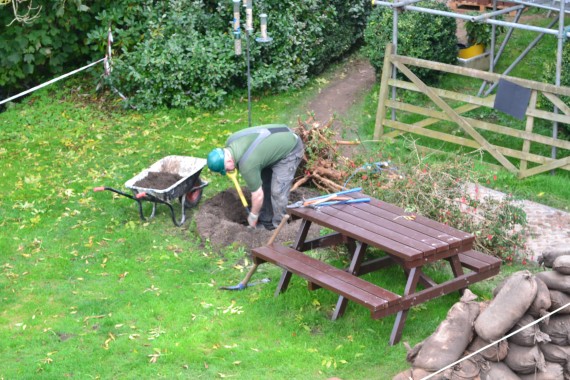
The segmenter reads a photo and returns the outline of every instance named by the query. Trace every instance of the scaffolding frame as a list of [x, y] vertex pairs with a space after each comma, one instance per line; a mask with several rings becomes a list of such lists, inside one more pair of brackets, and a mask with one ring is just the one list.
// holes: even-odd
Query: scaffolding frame
[[[517, 5], [497, 10], [497, 0], [493, 0], [493, 9], [489, 12], [484, 12], [476, 16], [449, 11], [443, 11], [420, 7], [413, 4], [423, 0], [405, 0], [397, 2], [390, 2], [379, 0], [373, 0], [373, 4], [393, 8], [393, 28], [392, 43], [394, 50], [394, 54], [397, 54], [398, 40], [398, 15], [402, 10], [421, 12], [436, 15], [450, 17], [463, 20], [490, 24], [492, 27], [489, 72], [494, 72], [495, 67], [515, 29], [520, 29], [540, 33], [502, 74], [507, 76], [516, 66], [538, 43], [546, 35], [552, 35], [557, 36], [558, 42], [557, 47], [555, 85], [561, 86], [562, 53], [565, 40], [570, 37], [570, 27], [565, 28], [565, 14], [570, 12], [570, 0], [531, 0], [527, 1], [515, 0], [508, 1]], [[558, 16], [546, 28], [518, 23], [524, 11], [527, 7], [535, 7], [549, 10], [549, 12], [558, 12]], [[496, 32], [496, 26], [502, 26], [508, 29], [506, 35], [495, 57]], [[484, 81], [477, 96], [487, 96], [496, 88], [498, 82], [491, 84]], [[494, 18], [511, 12], [516, 12], [513, 21], [505, 21]], [[558, 122], [554, 121], [552, 136], [555, 140], [558, 136]], [[552, 147], [551, 158], [556, 159], [556, 147]], [[396, 80], [396, 68], [394, 66], [391, 77]], [[396, 88], [392, 87], [392, 98], [396, 99]], [[558, 106], [554, 105], [554, 114], [559, 112]], [[395, 110], [392, 108], [392, 119], [395, 120]], [[552, 29], [558, 22], [558, 29]], [[488, 84], [489, 88], [485, 90]]]

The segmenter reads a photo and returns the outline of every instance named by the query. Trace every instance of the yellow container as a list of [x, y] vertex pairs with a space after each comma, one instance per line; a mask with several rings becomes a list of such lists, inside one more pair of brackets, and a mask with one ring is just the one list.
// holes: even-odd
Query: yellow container
[[477, 44], [471, 46], [467, 48], [461, 49], [459, 50], [458, 57], [463, 59], [467, 59], [483, 54], [485, 51], [485, 46], [482, 44]]

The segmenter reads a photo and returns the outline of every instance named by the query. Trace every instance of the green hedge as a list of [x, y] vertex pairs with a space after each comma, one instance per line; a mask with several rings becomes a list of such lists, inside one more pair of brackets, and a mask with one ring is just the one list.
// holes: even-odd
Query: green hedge
[[[222, 104], [227, 94], [238, 88], [245, 88], [247, 84], [245, 55], [246, 41], [242, 39], [243, 56], [235, 56], [232, 31], [229, 23], [234, 14], [231, 0], [216, 4], [204, 1], [177, 0], [171, 2], [172, 6], [163, 13], [150, 18], [149, 25], [142, 40], [126, 50], [118, 63], [114, 74], [121, 79], [120, 86], [130, 97], [132, 103], [139, 108], [151, 108], [156, 106], [213, 108]], [[280, 0], [255, 0], [254, 5], [254, 29], [257, 33], [250, 38], [250, 62], [253, 91], [282, 91], [303, 86], [311, 75], [322, 71], [328, 64], [349, 51], [362, 37], [370, 6], [368, 1], [329, 1], [307, 0], [300, 2], [284, 2]], [[273, 40], [270, 44], [261, 44], [254, 41], [260, 28], [258, 15], [262, 13], [268, 13], [268, 31]], [[194, 12], [187, 12], [190, 7]]]
[[[0, 46], [0, 55], [9, 58], [1, 63], [0, 85], [13, 89], [27, 87], [48, 77], [52, 77], [71, 67], [79, 67], [88, 62], [104, 56], [107, 28], [112, 25], [114, 37], [114, 57], [113, 84], [127, 96], [132, 105], [145, 109], [162, 106], [211, 108], [221, 105], [228, 94], [238, 88], [246, 88], [245, 40], [242, 42], [244, 55], [235, 57], [230, 22], [233, 16], [233, 1], [187, 0], [154, 1], [150, 0], [88, 1], [74, 0], [74, 6], [67, 5], [63, 13], [56, 15], [57, 9], [42, 0], [45, 4], [45, 14], [31, 25], [12, 25], [2, 37], [13, 42], [7, 46]], [[259, 32], [259, 14], [268, 13], [268, 30], [274, 41], [270, 44], [260, 44], [251, 39], [251, 70], [253, 91], [281, 91], [302, 86], [308, 81], [309, 76], [320, 72], [330, 63], [345, 54], [361, 40], [371, 6], [369, 0], [306, 0], [299, 2], [285, 2], [281, 0], [254, 0], [254, 31]], [[62, 43], [55, 44], [45, 36], [53, 36]], [[9, 22], [4, 12], [0, 21]], [[27, 31], [33, 29], [37, 33], [30, 36]], [[25, 55], [34, 48], [34, 56]]]
[[[10, 5], [0, 6], [0, 80], [1, 98], [33, 86], [45, 80], [50, 79], [68, 70], [76, 69], [97, 58], [104, 56], [87, 43], [87, 33], [98, 25], [98, 21], [92, 16], [98, 13], [108, 5], [111, 1], [61, 1], [33, 0], [34, 5], [41, 6], [40, 18], [28, 24], [22, 24], [15, 22], [8, 26], [13, 20], [14, 16]], [[19, 6], [25, 9], [24, 5]]]
[[[398, 54], [418, 58], [445, 63], [455, 63], [457, 59], [457, 51], [456, 22], [454, 18], [443, 16], [437, 16], [415, 11], [405, 11], [398, 14]], [[393, 12], [391, 8], [378, 6], [371, 13], [365, 32], [365, 51], [376, 71], [377, 77], [381, 75], [386, 45], [392, 41], [393, 29]], [[413, 68], [413, 72], [423, 80], [428, 82], [436, 80], [440, 74], [431, 70], [419, 68]], [[425, 1], [415, 4], [420, 7], [447, 11], [451, 11], [445, 4], [431, 1]]]

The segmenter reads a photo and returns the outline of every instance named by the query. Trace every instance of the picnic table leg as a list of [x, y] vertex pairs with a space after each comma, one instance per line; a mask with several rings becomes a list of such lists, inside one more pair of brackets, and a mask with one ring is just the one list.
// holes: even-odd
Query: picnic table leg
[[307, 220], [303, 219], [300, 226], [298, 233], [297, 233], [295, 242], [293, 246], [293, 248], [299, 251], [303, 251], [303, 246], [306, 240], [307, 235], [311, 225], [313, 223]]
[[274, 295], [276, 297], [281, 293], [286, 291], [292, 276], [292, 273], [286, 270], [283, 270], [282, 274], [275, 292]]
[[[296, 237], [296, 240], [293, 246], [294, 249], [301, 251], [306, 239], [309, 229], [311, 225], [311, 222], [306, 220], [302, 220], [301, 225]], [[274, 295], [276, 297], [287, 290], [290, 280], [292, 276], [292, 273], [284, 269], [283, 271], [275, 292]]]
[[[406, 321], [407, 315], [409, 309], [398, 311], [390, 339], [390, 345], [394, 345], [400, 341], [403, 329]], [[416, 289], [418, 283], [422, 272], [420, 267], [410, 269], [403, 297], [407, 296], [414, 293]]]
[[[453, 273], [455, 277], [456, 278], [463, 275], [464, 274], [462, 266], [458, 256], [456, 255], [455, 255], [447, 259], [449, 262]], [[460, 296], [461, 294], [462, 296], [466, 288], [461, 288], [463, 289], [459, 289]]]
[[[362, 263], [368, 245], [357, 241], [355, 241], [354, 248], [352, 255], [352, 259], [350, 264], [346, 271], [356, 276], [358, 275], [361, 263]], [[343, 315], [346, 309], [348, 301], [344, 296], [339, 296], [335, 309], [331, 319], [335, 320]]]

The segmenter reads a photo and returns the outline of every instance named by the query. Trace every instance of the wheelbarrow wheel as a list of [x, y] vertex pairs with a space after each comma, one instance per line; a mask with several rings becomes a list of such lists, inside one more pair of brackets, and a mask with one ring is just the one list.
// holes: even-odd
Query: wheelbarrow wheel
[[195, 207], [200, 201], [202, 196], [203, 190], [203, 188], [198, 188], [200, 189], [193, 190], [189, 192], [184, 195], [185, 199], [185, 208], [188, 209]]

